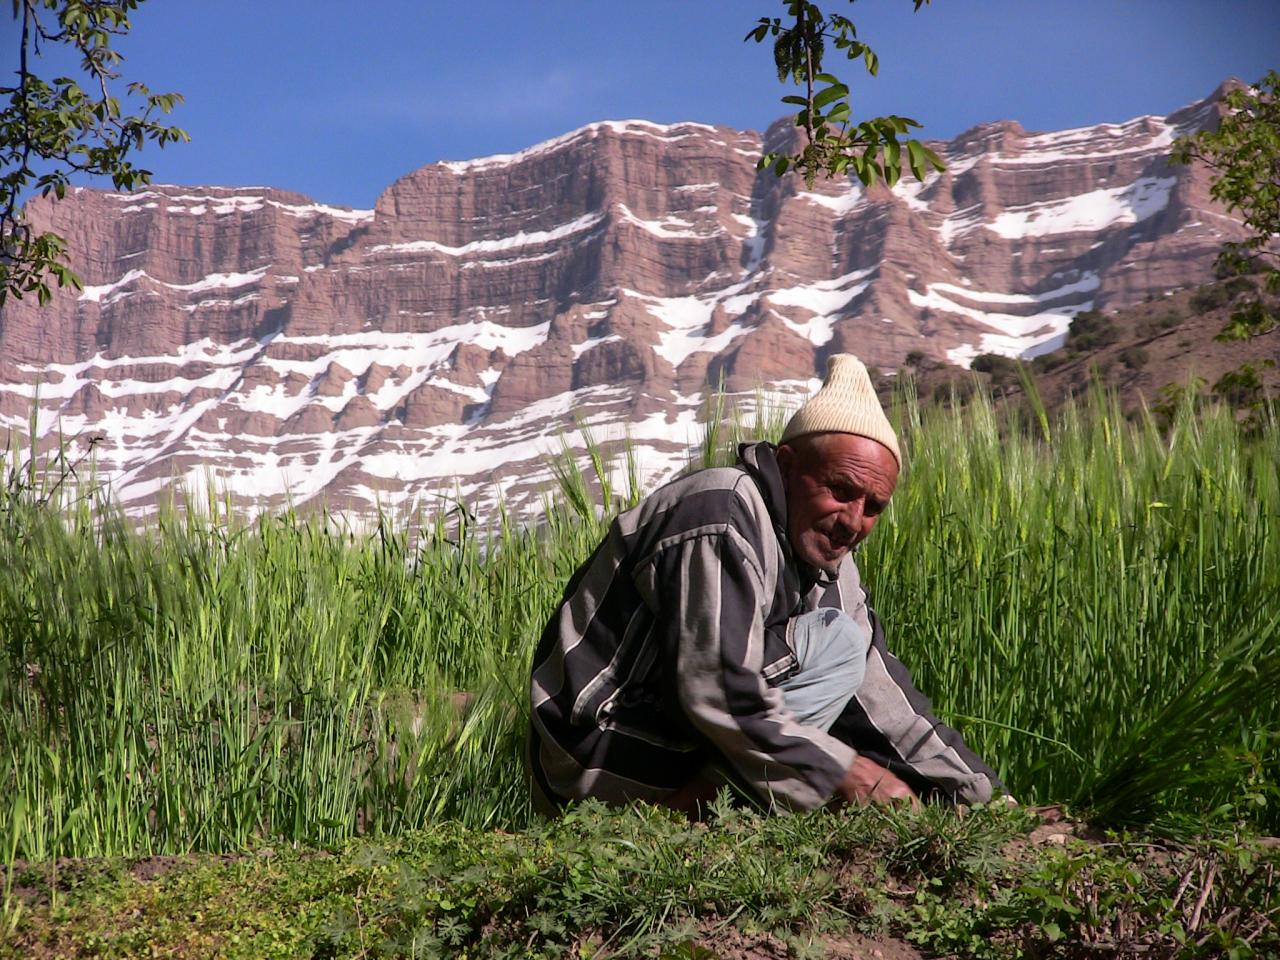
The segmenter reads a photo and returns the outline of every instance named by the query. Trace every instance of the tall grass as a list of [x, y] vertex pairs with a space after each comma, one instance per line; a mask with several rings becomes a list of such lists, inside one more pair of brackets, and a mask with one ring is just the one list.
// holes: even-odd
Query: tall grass
[[1075, 798], [1109, 821], [1120, 823], [1237, 800], [1248, 782], [1276, 787], [1280, 678], [1277, 619], [1280, 610], [1280, 434], [1271, 423], [1257, 439], [1245, 439], [1228, 411], [1182, 412], [1165, 433], [1149, 417], [1128, 422], [1113, 401], [1096, 393], [1085, 408], [1068, 407], [1058, 421], [997, 413], [984, 402], [962, 412], [905, 406], [908, 472], [861, 563], [896, 650], [979, 751], [994, 760], [1016, 793], [1040, 800]]
[[[11, 457], [0, 508], [0, 842], [17, 857], [232, 850], [270, 842], [324, 843], [358, 832], [379, 834], [453, 817], [473, 827], [520, 827], [530, 819], [520, 761], [528, 657], [567, 577], [598, 540], [611, 511], [635, 501], [636, 489], [599, 491], [617, 474], [594, 447], [589, 478], [565, 465], [539, 524], [523, 525], [504, 513], [474, 518], [461, 504], [430, 518], [383, 518], [372, 532], [356, 536], [330, 517], [286, 514], [244, 524], [220, 510], [163, 513], [140, 531], [107, 505], [84, 499], [61, 511], [21, 455]], [[1280, 438], [1274, 425], [1246, 441], [1226, 414], [1184, 411], [1166, 433], [1149, 421], [1129, 422], [1102, 396], [1054, 421], [999, 413], [982, 399], [963, 410], [922, 410], [909, 400], [899, 409], [909, 471], [860, 560], [873, 602], [919, 683], [1024, 800], [1079, 799], [1113, 822], [1200, 811], [1246, 796], [1264, 796], [1277, 785], [1276, 614], [1280, 607]], [[755, 423], [712, 415], [703, 463], [720, 462], [735, 439], [780, 430], [782, 417], [758, 405]]]

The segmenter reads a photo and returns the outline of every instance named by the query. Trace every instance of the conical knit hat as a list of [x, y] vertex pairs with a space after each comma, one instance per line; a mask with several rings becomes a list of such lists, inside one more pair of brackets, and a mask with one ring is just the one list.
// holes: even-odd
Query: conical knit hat
[[877, 441], [889, 449], [901, 468], [902, 460], [896, 436], [883, 410], [865, 366], [853, 354], [837, 354], [829, 358], [826, 378], [822, 386], [790, 419], [779, 442], [784, 444], [802, 435], [831, 432], [851, 433]]

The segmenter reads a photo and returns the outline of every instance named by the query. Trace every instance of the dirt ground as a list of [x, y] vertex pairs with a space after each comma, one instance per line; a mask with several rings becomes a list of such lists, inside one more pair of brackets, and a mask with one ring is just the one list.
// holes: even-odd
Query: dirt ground
[[[748, 936], [730, 926], [718, 931], [710, 931], [698, 939], [698, 945], [712, 952], [717, 960], [789, 960], [791, 955], [783, 941], [770, 935]], [[923, 960], [924, 956], [908, 943], [894, 938], [871, 938], [853, 934], [837, 938], [822, 938], [820, 942], [827, 960]]]

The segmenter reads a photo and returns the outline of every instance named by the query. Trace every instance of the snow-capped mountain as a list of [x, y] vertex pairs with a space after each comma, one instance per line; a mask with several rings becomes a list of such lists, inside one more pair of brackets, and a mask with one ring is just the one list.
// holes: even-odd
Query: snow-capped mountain
[[[1207, 170], [1172, 166], [1167, 158], [1172, 139], [1216, 122], [1219, 93], [1170, 115], [1035, 135], [1008, 121], [984, 124], [935, 147], [949, 168], [926, 179], [866, 190], [855, 182], [805, 182], [756, 171], [761, 135], [692, 123], [599, 122], [513, 155], [428, 165], [391, 184], [371, 211], [331, 207], [279, 189], [158, 186], [127, 195], [86, 189], [29, 208], [33, 224], [62, 233], [86, 287], [59, 293], [48, 308], [11, 300], [0, 315], [0, 430], [25, 431], [37, 395], [45, 443], [60, 435], [81, 448], [94, 437], [98, 469], [128, 508], [144, 512], [175, 479], [197, 489], [209, 481], [252, 508], [325, 502], [339, 510], [401, 504], [445, 490], [521, 502], [549, 477], [545, 457], [579, 421], [600, 439], [630, 435], [650, 483], [681, 467], [706, 393], [722, 380], [730, 391], [808, 389], [832, 352], [854, 351], [869, 364], [894, 370], [910, 350], [964, 365], [981, 351], [1030, 356], [1060, 345], [1072, 316], [1085, 309], [1117, 307], [1209, 278], [1221, 242], [1243, 236], [1242, 227], [1209, 199]], [[771, 147], [792, 134], [782, 121], [763, 138]]]

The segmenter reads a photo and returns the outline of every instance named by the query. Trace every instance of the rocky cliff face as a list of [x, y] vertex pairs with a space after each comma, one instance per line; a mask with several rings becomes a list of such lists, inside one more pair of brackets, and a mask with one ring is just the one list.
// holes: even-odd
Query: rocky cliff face
[[[1074, 313], [1130, 303], [1209, 278], [1216, 250], [1242, 228], [1209, 200], [1207, 171], [1167, 163], [1171, 140], [1216, 121], [1216, 96], [1170, 115], [1034, 135], [1010, 121], [980, 125], [938, 148], [949, 169], [890, 189], [757, 174], [760, 135], [694, 123], [599, 122], [516, 154], [425, 166], [391, 185], [370, 212], [335, 208], [277, 189], [157, 186], [131, 195], [80, 189], [60, 202], [33, 202], [30, 220], [63, 235], [86, 285], [82, 293], [60, 292], [49, 307], [11, 301], [0, 315], [0, 428], [25, 429], [38, 390], [41, 433], [94, 443], [99, 472], [131, 510], [145, 510], [176, 479], [197, 490], [208, 481], [253, 508], [323, 502], [340, 509], [398, 505], [456, 489], [475, 497], [527, 498], [548, 476], [545, 457], [576, 418], [605, 438], [630, 433], [650, 483], [682, 465], [704, 395], [721, 380], [733, 391], [806, 389], [833, 352], [852, 351], [871, 364], [895, 369], [910, 350], [964, 365], [981, 351], [1029, 356], [1058, 346]], [[765, 140], [789, 136], [782, 123]]]

